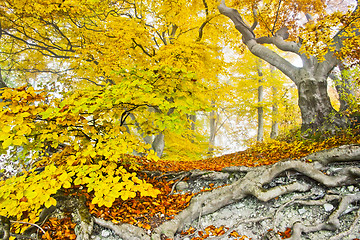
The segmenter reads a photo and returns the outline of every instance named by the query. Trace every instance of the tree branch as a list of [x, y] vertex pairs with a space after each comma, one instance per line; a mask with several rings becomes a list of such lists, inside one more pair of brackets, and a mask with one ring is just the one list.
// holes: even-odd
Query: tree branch
[[275, 36], [273, 37], [261, 37], [256, 39], [256, 42], [260, 44], [270, 44], [274, 45], [279, 49], [283, 51], [292, 52], [298, 55], [300, 55], [299, 51], [301, 46], [300, 44], [292, 41], [285, 41], [283, 37], [275, 34]]
[[[291, 79], [294, 81], [295, 79], [295, 74], [298, 69], [285, 59], [273, 51], [262, 45], [258, 43], [254, 33], [252, 29], [245, 23], [237, 10], [230, 8], [225, 5], [225, 0], [222, 0], [220, 5], [218, 7], [220, 13], [228, 17], [232, 20], [234, 24], [236, 29], [242, 34], [242, 39], [245, 45], [247, 46], [251, 53], [267, 62], [276, 67]], [[285, 46], [290, 46], [284, 44], [284, 41], [279, 41], [278, 45], [284, 49], [286, 49]], [[278, 35], [276, 39], [283, 39], [282, 35]]]

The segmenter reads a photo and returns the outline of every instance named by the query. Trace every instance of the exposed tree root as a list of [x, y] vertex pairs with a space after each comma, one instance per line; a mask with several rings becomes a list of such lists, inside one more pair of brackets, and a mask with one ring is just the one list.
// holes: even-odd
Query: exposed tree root
[[330, 240], [340, 240], [344, 238], [344, 237], [349, 235], [353, 233], [354, 229], [354, 228], [358, 223], [360, 219], [360, 208], [357, 212], [357, 214], [354, 220], [349, 229], [334, 236], [329, 239]]
[[291, 236], [290, 240], [296, 240], [301, 239], [301, 235], [302, 233], [306, 233], [323, 230], [328, 230], [333, 231], [339, 228], [340, 226], [339, 216], [345, 211], [352, 202], [355, 202], [360, 200], [360, 194], [350, 194], [352, 195], [347, 195], [341, 198], [338, 208], [332, 212], [327, 221], [323, 223], [319, 224], [315, 226], [306, 226], [301, 223], [298, 222], [294, 224], [293, 229], [292, 238]]
[[333, 162], [351, 162], [355, 161], [355, 162], [360, 160], [360, 148], [358, 144], [353, 144], [349, 145], [344, 145], [339, 147], [326, 150], [313, 153], [305, 157], [304, 159], [310, 159], [321, 163], [324, 165], [326, 165]]
[[109, 221], [106, 221], [102, 219], [96, 218], [93, 220], [99, 225], [112, 230], [124, 240], [150, 240], [150, 236], [146, 233], [144, 229], [134, 226], [130, 224], [123, 224], [117, 225]]
[[77, 213], [80, 221], [80, 232], [77, 236], [77, 239], [80, 240], [89, 240], [90, 238], [91, 233], [92, 233], [94, 221], [85, 204], [86, 200], [87, 199], [83, 196], [79, 199], [78, 203], [79, 202], [77, 209]]

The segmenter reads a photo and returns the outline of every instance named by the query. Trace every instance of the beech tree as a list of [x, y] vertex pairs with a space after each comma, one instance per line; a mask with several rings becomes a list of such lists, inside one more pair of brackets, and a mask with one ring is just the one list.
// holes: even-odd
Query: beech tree
[[[46, 2], [40, 0], [30, 2], [17, 0], [0, 2], [1, 20], [1, 40], [0, 64], [4, 78], [9, 84], [13, 80], [21, 84], [31, 82], [34, 86], [51, 88], [49, 82], [53, 81], [60, 82], [64, 89], [85, 89], [91, 85], [103, 87], [108, 84], [115, 85], [122, 82], [119, 72], [135, 68], [150, 69], [157, 66], [167, 66], [191, 72], [196, 72], [197, 79], [190, 83], [212, 82], [215, 84], [216, 74], [222, 70], [221, 59], [217, 59], [217, 46], [210, 41], [205, 41], [217, 35], [204, 35], [204, 29], [213, 17], [205, 14], [201, 17], [193, 13], [207, 9], [207, 5], [200, 2], [191, 3], [187, 8], [182, 8], [177, 4], [171, 1], [78, 1], [70, 1], [54, 0]], [[164, 150], [164, 131], [151, 131], [144, 135], [143, 123], [147, 121], [146, 116], [153, 115], [154, 111], [160, 114], [169, 114], [173, 112], [162, 113], [158, 107], [154, 106], [147, 109], [143, 115], [132, 111], [127, 120], [129, 126], [128, 130], [143, 137], [145, 141], [161, 156]], [[182, 17], [189, 14], [191, 22]], [[210, 88], [206, 95], [212, 95]], [[170, 95], [167, 101], [171, 101]], [[13, 83], [11, 87], [17, 86]]]
[[[238, 220], [245, 223], [272, 219], [275, 226], [278, 212], [290, 204], [320, 205], [326, 202], [338, 202], [329, 216], [317, 225], [309, 226], [299, 220], [293, 224], [292, 239], [300, 239], [303, 233], [326, 230], [333, 231], [340, 228], [340, 215], [351, 215], [356, 208], [347, 208], [360, 201], [360, 193], [345, 193], [329, 189], [358, 184], [360, 177], [359, 159], [360, 155], [359, 139], [331, 138], [326, 144], [300, 141], [277, 142], [267, 147], [257, 145], [248, 151], [237, 153], [228, 157], [190, 162], [168, 162], [159, 160], [145, 140], [147, 136], [159, 135], [171, 131], [173, 140], [179, 136], [177, 145], [186, 145], [187, 130], [191, 129], [188, 117], [198, 111], [211, 111], [211, 100], [216, 98], [215, 90], [219, 85], [217, 75], [222, 72], [223, 64], [217, 44], [236, 44], [237, 38], [217, 10], [217, 1], [164, 1], [36, 0], [5, 0], [0, 2], [1, 40], [0, 64], [8, 82], [14, 79], [20, 82], [41, 81], [41, 77], [55, 75], [62, 84], [63, 91], [51, 91], [27, 85], [10, 89], [0, 82], [0, 153], [20, 154], [15, 158], [24, 171], [0, 180], [0, 235], [3, 239], [30, 238], [40, 229], [45, 239], [51, 239], [50, 233], [43, 230], [42, 225], [57, 210], [61, 211], [67, 207], [78, 217], [78, 236], [71, 235], [71, 239], [90, 239], [95, 224], [111, 229], [123, 239], [159, 240], [176, 238], [186, 226], [206, 215], [251, 196], [257, 201], [266, 202], [293, 192], [301, 192], [302, 196], [294, 201], [283, 203], [267, 216]], [[219, 10], [233, 21], [250, 51], [276, 67], [293, 80], [299, 89], [299, 102], [303, 117], [303, 128], [315, 131], [323, 124], [325, 130], [335, 126], [341, 128], [347, 125], [347, 118], [336, 113], [332, 107], [325, 89], [327, 73], [346, 55], [356, 60], [356, 52], [347, 49], [334, 55], [332, 45], [310, 47], [315, 33], [331, 32], [332, 27], [343, 26], [341, 35], [335, 35], [335, 43], [354, 44], [349, 37], [356, 22], [356, 10], [343, 15], [336, 21], [336, 14], [326, 17], [323, 2], [295, 1], [291, 2], [253, 1], [240, 1], [233, 7], [255, 8], [255, 14], [248, 15], [263, 24], [261, 28], [249, 27], [237, 11], [220, 3]], [[301, 41], [295, 42], [296, 31], [290, 36], [283, 25], [291, 25], [298, 11], [316, 13], [323, 18], [306, 29]], [[223, 181], [227, 184], [197, 193], [173, 194], [179, 181], [195, 180]], [[303, 59], [304, 67], [296, 68], [278, 54], [263, 45], [268, 43], [297, 54]], [[269, 228], [262, 233], [268, 239], [279, 239], [276, 231]], [[130, 155], [133, 151], [149, 153], [146, 159]], [[108, 215], [111, 211], [126, 205], [124, 211]], [[131, 211], [142, 215], [137, 217], [124, 218]], [[173, 179], [165, 183], [157, 181], [168, 176]], [[182, 211], [170, 209], [175, 201]], [[157, 222], [151, 226], [145, 222], [151, 218]], [[352, 227], [342, 233], [339, 238], [353, 231]], [[322, 192], [310, 192], [314, 186]], [[359, 216], [352, 220], [354, 226], [359, 220]], [[323, 41], [333, 36], [326, 34]]]
[[[349, 52], [354, 39], [349, 40], [350, 35], [357, 39], [358, 18], [359, 12], [357, 8], [344, 14], [337, 12], [327, 15], [325, 11], [326, 4], [321, 1], [308, 4], [304, 1], [287, 2], [279, 1], [268, 1], [245, 3], [236, 2], [235, 6], [248, 9], [249, 13], [253, 8], [253, 23], [251, 27], [236, 9], [227, 7], [224, 0], [218, 6], [220, 13], [230, 18], [233, 23], [242, 36], [242, 41], [254, 55], [266, 61], [280, 70], [296, 84], [299, 96], [298, 100], [302, 118], [302, 130], [322, 131], [346, 128], [349, 123], [347, 117], [337, 112], [331, 104], [327, 91], [327, 80], [332, 69], [340, 63], [344, 57], [341, 53]], [[308, 15], [318, 14], [320, 20], [308, 24], [305, 35], [298, 34], [300, 30], [296, 28], [295, 19], [301, 12]], [[264, 44], [272, 45], [280, 50], [296, 54], [301, 58], [303, 67], [296, 67]], [[331, 32], [334, 27], [338, 27], [339, 31], [335, 35]], [[308, 38], [302, 39], [307, 33]], [[260, 29], [256, 30], [259, 23]]]

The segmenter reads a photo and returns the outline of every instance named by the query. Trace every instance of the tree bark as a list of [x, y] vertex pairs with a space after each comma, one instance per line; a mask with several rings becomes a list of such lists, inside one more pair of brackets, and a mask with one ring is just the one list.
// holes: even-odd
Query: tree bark
[[162, 157], [165, 145], [165, 142], [164, 137], [165, 137], [163, 133], [158, 133], [160, 134], [156, 135], [152, 143], [152, 148], [156, 153], [159, 158], [161, 158]]
[[[213, 109], [210, 113], [210, 133], [209, 140], [208, 155], [211, 156], [213, 155], [214, 148], [215, 144], [216, 128], [216, 111], [214, 110]], [[212, 101], [212, 105], [214, 104]]]
[[189, 128], [193, 131], [195, 131], [196, 126], [196, 122], [197, 118], [196, 113], [189, 115], [188, 118], [190, 120], [191, 128]]
[[270, 137], [271, 139], [275, 139], [278, 135], [279, 130], [278, 115], [279, 114], [278, 105], [276, 101], [277, 101], [277, 88], [273, 86], [272, 88], [273, 96], [272, 113], [272, 124], [271, 128]]
[[298, 87], [299, 105], [301, 111], [302, 119], [302, 131], [311, 130], [311, 132], [334, 130], [345, 128], [347, 124], [346, 118], [341, 116], [332, 106], [327, 91], [327, 81], [325, 80], [321, 81], [309, 78], [301, 82], [296, 86]]
[[258, 115], [258, 124], [257, 141], [263, 141], [264, 137], [264, 110], [262, 106], [261, 105], [263, 101], [263, 97], [264, 93], [263, 88], [263, 84], [262, 86], [263, 78], [262, 80], [263, 75], [261, 67], [262, 68], [260, 59], [257, 63], [258, 67], [257, 65], [258, 77], [259, 77], [258, 82], [259, 86], [258, 87], [258, 103], [259, 105], [257, 109]]

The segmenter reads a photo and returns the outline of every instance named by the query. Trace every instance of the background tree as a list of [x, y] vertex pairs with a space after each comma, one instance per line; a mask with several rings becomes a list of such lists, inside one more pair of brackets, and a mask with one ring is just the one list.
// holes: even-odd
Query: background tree
[[[293, 83], [279, 71], [274, 69], [265, 62], [261, 65], [261, 77], [258, 70], [259, 60], [246, 49], [241, 56], [241, 61], [236, 62], [237, 57], [228, 59], [229, 62], [234, 62], [229, 70], [229, 86], [227, 91], [229, 94], [222, 99], [224, 100], [220, 105], [224, 108], [220, 112], [220, 122], [228, 118], [223, 127], [228, 130], [226, 134], [235, 142], [237, 138], [242, 140], [242, 144], [246, 144], [246, 139], [256, 139], [259, 131], [258, 116], [258, 110], [261, 106], [263, 110], [263, 133], [264, 139], [268, 139], [270, 135], [274, 134], [271, 126], [277, 121], [279, 130], [283, 132], [287, 132], [291, 129], [299, 126], [300, 113], [297, 104], [297, 93]], [[258, 90], [261, 85], [262, 87], [263, 100], [259, 103], [258, 96]], [[278, 90], [274, 94], [274, 88]], [[274, 104], [277, 108], [274, 112]], [[244, 138], [244, 134], [249, 134], [245, 137]]]

